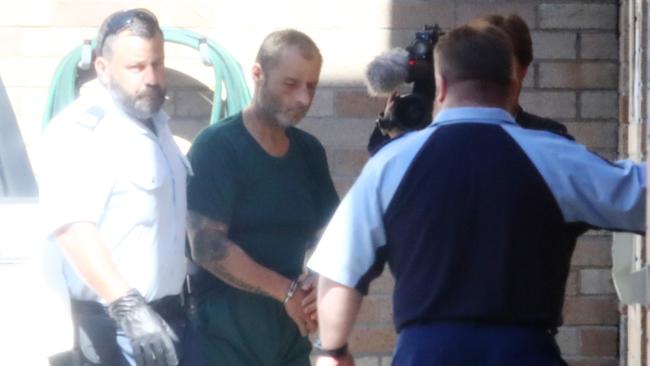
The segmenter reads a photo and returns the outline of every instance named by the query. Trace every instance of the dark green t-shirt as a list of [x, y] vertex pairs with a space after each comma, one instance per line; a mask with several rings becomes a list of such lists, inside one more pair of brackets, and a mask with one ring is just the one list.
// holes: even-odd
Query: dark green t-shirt
[[325, 225], [338, 204], [338, 199], [329, 172], [325, 152], [319, 141], [311, 135], [296, 128], [288, 128], [286, 132], [291, 144], [288, 151], [282, 158], [270, 156], [245, 129], [241, 113], [203, 130], [193, 143], [189, 156], [194, 173], [188, 180], [188, 209], [229, 225], [229, 238], [260, 264], [290, 278], [295, 278], [301, 273], [305, 250], [317, 231]]

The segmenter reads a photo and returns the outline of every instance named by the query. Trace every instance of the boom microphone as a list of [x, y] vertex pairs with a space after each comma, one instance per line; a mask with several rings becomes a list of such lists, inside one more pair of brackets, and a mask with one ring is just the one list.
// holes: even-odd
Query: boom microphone
[[402, 48], [396, 48], [379, 55], [372, 61], [368, 65], [366, 71], [366, 78], [365, 82], [368, 89], [368, 93], [372, 96], [384, 96], [388, 95], [397, 89], [400, 85], [404, 83], [408, 75], [409, 59], [409, 55], [408, 51]]

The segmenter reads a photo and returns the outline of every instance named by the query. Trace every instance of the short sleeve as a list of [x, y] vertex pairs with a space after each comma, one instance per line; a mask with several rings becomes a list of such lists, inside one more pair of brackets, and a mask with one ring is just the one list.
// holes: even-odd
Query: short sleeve
[[372, 268], [375, 261], [376, 251], [385, 244], [385, 237], [383, 223], [383, 214], [377, 189], [378, 174], [366, 167], [343, 200], [334, 214], [314, 252], [308, 263], [308, 267], [321, 275], [341, 284], [352, 288], [356, 287]]
[[506, 129], [533, 163], [545, 181], [556, 200], [566, 222], [571, 223], [585, 223], [594, 227], [615, 231], [627, 231], [641, 233], [645, 231], [646, 182], [647, 168], [645, 163], [638, 164], [628, 160], [612, 163], [593, 153], [584, 146], [550, 134], [541, 134], [514, 127]]
[[230, 224], [238, 187], [237, 158], [232, 144], [224, 136], [206, 133], [199, 136], [189, 151], [188, 156], [194, 174], [188, 177], [188, 187], [187, 191], [188, 209], [215, 220]]
[[99, 223], [101, 219], [113, 187], [120, 173], [119, 156], [114, 146], [108, 146], [106, 139], [102, 139], [100, 134], [84, 127], [74, 126], [62, 128], [56, 126], [45, 134], [40, 151], [39, 190], [41, 207], [46, 230], [49, 235], [66, 225], [78, 222], [86, 222]]
[[318, 207], [318, 227], [321, 228], [326, 225], [339, 204], [339, 198], [334, 186], [328, 166], [326, 154], [324, 149], [320, 143], [318, 143], [313, 151], [315, 164], [314, 163], [313, 173], [315, 176], [315, 181], [316, 203]]

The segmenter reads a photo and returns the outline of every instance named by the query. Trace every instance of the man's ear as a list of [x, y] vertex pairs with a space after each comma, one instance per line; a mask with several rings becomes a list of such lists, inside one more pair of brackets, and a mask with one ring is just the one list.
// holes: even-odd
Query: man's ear
[[109, 63], [107, 59], [101, 56], [97, 56], [95, 60], [94, 65], [97, 76], [100, 81], [103, 85], [108, 85], [110, 77], [109, 76], [109, 71], [108, 69]]
[[256, 85], [256, 86], [260, 86], [264, 84], [264, 79], [265, 77], [264, 72], [260, 64], [256, 62], [252, 67], [252, 76], [253, 80]]
[[528, 68], [528, 66], [519, 66], [518, 68], [517, 66], [517, 71], [518, 75], [517, 76], [519, 80], [521, 80], [522, 85], [524, 80], [527, 74]]
[[443, 103], [446, 99], [446, 97], [448, 90], [448, 86], [446, 81], [443, 77], [436, 73], [435, 77], [436, 89], [435, 102], [439, 103]]

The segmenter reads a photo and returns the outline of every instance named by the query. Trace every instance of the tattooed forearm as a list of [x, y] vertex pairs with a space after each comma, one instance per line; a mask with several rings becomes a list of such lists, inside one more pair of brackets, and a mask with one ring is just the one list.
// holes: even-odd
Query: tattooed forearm
[[190, 212], [189, 216], [188, 225], [190, 236], [190, 245], [192, 253], [192, 258], [199, 263], [222, 260], [228, 256], [229, 247], [230, 243], [227, 237], [227, 228], [219, 223], [208, 219], [194, 212]]
[[225, 282], [239, 289], [253, 293], [270, 297], [274, 297], [271, 294], [263, 290], [261, 287], [250, 284], [238, 278], [229, 271], [228, 268], [217, 262], [213, 262], [209, 267], [210, 272], [218, 277]]
[[241, 278], [231, 269], [236, 268], [239, 272], [247, 270], [236, 263], [228, 263], [232, 253], [237, 252], [233, 255], [237, 257], [241, 250], [233, 243], [228, 238], [228, 226], [221, 222], [212, 220], [199, 214], [190, 211], [188, 218], [188, 228], [192, 255], [192, 259], [214, 275], [232, 286], [245, 291], [267, 296], [273, 296], [260, 287], [250, 283]]
[[223, 231], [217, 230], [207, 227], [198, 229], [195, 233], [192, 246], [194, 259], [201, 263], [205, 262], [220, 261], [228, 257], [230, 244], [226, 235]]

